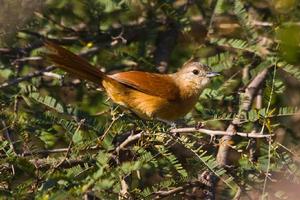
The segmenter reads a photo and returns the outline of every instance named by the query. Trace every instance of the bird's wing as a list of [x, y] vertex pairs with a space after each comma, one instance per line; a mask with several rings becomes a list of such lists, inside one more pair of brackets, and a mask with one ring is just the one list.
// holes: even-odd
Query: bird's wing
[[153, 73], [144, 72], [138, 71], [130, 71], [128, 72], [123, 72], [110, 75], [110, 77], [121, 83], [133, 88], [144, 93], [151, 95], [156, 96], [167, 99], [171, 101], [178, 99], [180, 97], [180, 93], [179, 89], [172, 78], [168, 75], [164, 75]]

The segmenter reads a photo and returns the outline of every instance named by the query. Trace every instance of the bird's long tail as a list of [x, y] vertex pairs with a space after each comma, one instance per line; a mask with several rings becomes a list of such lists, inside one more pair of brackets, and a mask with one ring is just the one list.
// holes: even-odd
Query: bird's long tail
[[57, 64], [57, 66], [79, 78], [91, 81], [95, 83], [103, 85], [102, 84], [102, 80], [106, 78], [107, 76], [102, 72], [98, 69], [92, 65], [85, 59], [60, 46], [52, 42], [47, 41], [45, 42], [45, 46], [49, 52], [45, 53], [47, 58], [52, 62], [56, 64]]

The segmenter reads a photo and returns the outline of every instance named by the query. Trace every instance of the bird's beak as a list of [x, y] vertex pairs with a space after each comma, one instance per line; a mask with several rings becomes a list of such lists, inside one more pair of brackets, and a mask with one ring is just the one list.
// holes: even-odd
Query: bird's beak
[[219, 73], [215, 72], [207, 72], [206, 74], [206, 78], [207, 76], [208, 78], [220, 75]]

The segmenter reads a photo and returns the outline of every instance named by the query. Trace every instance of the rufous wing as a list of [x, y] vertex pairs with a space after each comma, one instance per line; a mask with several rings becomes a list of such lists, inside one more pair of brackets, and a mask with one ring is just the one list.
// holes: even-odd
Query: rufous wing
[[142, 92], [153, 96], [157, 96], [168, 100], [173, 101], [177, 100], [180, 96], [180, 92], [179, 89], [173, 80], [169, 75], [164, 75], [160, 74], [152, 73], [137, 71], [131, 71], [127, 72], [122, 72], [111, 75], [109, 76], [119, 82], [135, 89]]

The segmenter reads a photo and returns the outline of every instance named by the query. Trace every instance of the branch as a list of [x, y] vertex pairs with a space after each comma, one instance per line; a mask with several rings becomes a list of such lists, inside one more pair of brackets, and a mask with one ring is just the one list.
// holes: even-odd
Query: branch
[[[32, 159], [28, 161], [33, 164], [37, 169], [44, 169], [53, 168], [53, 167], [57, 169], [64, 168], [70, 168], [77, 165], [82, 165], [86, 163], [90, 163], [92, 164], [96, 162], [94, 159], [81, 158], [75, 159], [69, 159], [65, 156], [61, 161], [60, 157], [59, 159], [48, 157], [45, 159], [46, 158]], [[24, 157], [30, 156], [41, 155], [48, 156], [49, 154], [58, 153], [70, 152], [70, 146], [67, 148], [62, 148], [50, 150], [30, 151], [25, 152], [19, 156]], [[111, 157], [113, 157], [115, 153], [117, 153], [128, 145], [132, 142], [141, 138], [142, 134], [143, 133], [137, 133], [139, 134], [131, 135], [124, 140], [121, 144], [117, 146], [113, 152], [112, 151]], [[94, 146], [85, 150], [83, 152], [99, 150], [101, 148], [98, 146]], [[10, 167], [8, 163], [4, 163], [3, 165], [0, 165], [1, 169], [10, 169]], [[5, 155], [0, 155], [0, 158], [4, 158], [7, 156]], [[122, 141], [125, 138], [121, 138]]]
[[[68, 151], [68, 148], [59, 148], [57, 149], [44, 150], [30, 151], [26, 151], [22, 153], [22, 155], [23, 157], [37, 155], [46, 155], [56, 153], [63, 153]], [[94, 147], [90, 148], [91, 149]]]
[[[259, 144], [257, 139], [251, 139], [248, 144], [249, 154], [249, 160], [252, 162], [256, 162], [258, 160], [259, 154]], [[262, 107], [263, 99], [262, 95], [263, 91], [262, 88], [258, 90], [256, 98], [256, 101], [255, 105], [256, 109], [261, 109]], [[254, 125], [253, 132], [258, 132], [259, 130], [258, 122], [255, 122]], [[261, 134], [260, 132], [259, 134]]]
[[[108, 32], [104, 32], [95, 34], [95, 33], [79, 31], [80, 32], [73, 32], [76, 34], [71, 36], [66, 37], [54, 38], [50, 38], [40, 33], [28, 30], [19, 31], [32, 36], [39, 39], [29, 44], [24, 47], [12, 48], [0, 48], [0, 55], [12, 56], [18, 57], [28, 55], [30, 51], [39, 48], [43, 46], [43, 42], [45, 39], [58, 44], [63, 45], [73, 45], [74, 43], [78, 43], [78, 41], [89, 42], [93, 41], [96, 45], [94, 46], [104, 46], [113, 47], [109, 44], [111, 44], [113, 40], [112, 36], [120, 33], [121, 28], [120, 27], [116, 28], [111, 28]], [[147, 32], [149, 27], [144, 24], [139, 23], [131, 25], [121, 27], [125, 29], [123, 36], [127, 43], [127, 44], [131, 42], [139, 40], [147, 36]], [[158, 26], [160, 24], [154, 24]]]
[[274, 23], [270, 22], [266, 22], [262, 21], [253, 20], [252, 19], [251, 24], [255, 26], [270, 27], [274, 26]]
[[16, 84], [21, 83], [19, 82], [30, 80], [32, 78], [36, 77], [41, 76], [46, 72], [52, 71], [52, 70], [56, 68], [53, 66], [49, 66], [47, 67], [42, 69], [34, 72], [30, 73], [27, 75], [23, 77], [19, 77], [6, 82], [1, 84], [0, 87], [0, 89], [2, 89], [10, 86]]
[[257, 94], [258, 92], [261, 88], [263, 83], [266, 78], [268, 73], [268, 69], [265, 69], [257, 75], [251, 82], [247, 87], [245, 91], [245, 95], [247, 99], [242, 102], [242, 110], [247, 111], [249, 111], [253, 102], [254, 98]]
[[[62, 160], [56, 159], [48, 158], [45, 158], [41, 159], [33, 159], [27, 160], [37, 168], [35, 169], [42, 170], [46, 170], [53, 167], [58, 165], [61, 161]], [[78, 158], [76, 159], [68, 159], [61, 163], [58, 167], [60, 169], [64, 169], [73, 167], [78, 165], [82, 165], [87, 163], [92, 165], [96, 163], [96, 161], [95, 159], [87, 158]], [[7, 162], [0, 165], [0, 168], [2, 172], [5, 170], [10, 170], [10, 164]]]
[[220, 135], [231, 136], [238, 135], [242, 137], [255, 138], [268, 138], [273, 136], [273, 134], [266, 135], [262, 135], [258, 133], [253, 132], [249, 133], [239, 132], [231, 131], [233, 132], [228, 131], [214, 130], [200, 128], [200, 129], [195, 128], [191, 127], [192, 128], [179, 128], [171, 129], [170, 132], [173, 133], [183, 133], [198, 132], [210, 135], [211, 136], [216, 136]]
[[[67, 159], [62, 162], [59, 160], [52, 161], [47, 158], [46, 159], [30, 160], [28, 161], [34, 164], [38, 169], [46, 169], [51, 168], [55, 166], [58, 166], [58, 168], [69, 168], [73, 167], [77, 165], [82, 165], [86, 163], [90, 163], [92, 164], [96, 162], [96, 160], [92, 159]], [[58, 165], [59, 163], [59, 167]]]
[[[241, 105], [241, 110], [245, 112], [249, 111], [253, 102], [254, 98], [257, 93], [261, 88], [267, 76], [269, 69], [269, 68], [262, 70], [250, 83], [245, 90], [245, 97]], [[228, 134], [222, 137], [220, 141], [220, 144], [217, 156], [217, 160], [219, 164], [219, 165], [224, 166], [228, 165], [228, 160], [230, 145], [227, 144], [232, 140], [232, 135]], [[241, 120], [240, 118], [235, 118], [232, 122], [228, 127], [226, 131], [228, 133], [232, 133], [236, 132], [236, 124], [239, 124]], [[262, 134], [256, 136], [256, 138], [259, 138]]]
[[32, 56], [30, 57], [26, 57], [15, 59], [12, 63], [12, 64], [23, 63], [34, 61], [36, 62], [37, 61], [42, 61], [43, 59], [42, 57], [38, 56]]
[[[19, 83], [23, 81], [27, 81], [35, 77], [41, 76], [46, 75], [44, 76], [49, 76], [57, 78], [62, 78], [58, 74], [50, 73], [49, 72], [55, 69], [55, 66], [48, 66], [48, 67], [38, 70], [27, 75], [23, 77], [18, 77], [16, 78], [3, 83], [0, 85], [0, 89], [2, 89]], [[96, 46], [87, 50], [83, 50], [77, 55], [83, 56], [87, 56], [94, 53], [98, 52], [100, 47]], [[41, 57], [26, 57], [28, 58], [17, 59], [13, 62], [24, 62], [30, 60], [36, 60], [40, 58]], [[51, 39], [50, 41], [52, 41]]]
[[141, 138], [142, 134], [143, 133], [137, 133], [139, 134], [131, 135], [123, 142], [117, 147], [116, 146], [115, 152], [119, 153], [119, 151], [125, 147], [130, 143]]
[[[33, 155], [48, 156], [49, 154], [64, 153], [69, 151], [69, 148], [59, 148], [55, 149], [43, 150], [30, 151], [26, 151], [21, 154], [22, 157], [35, 156]], [[126, 139], [122, 137], [119, 139], [122, 143], [115, 148], [115, 152], [117, 152], [121, 150], [127, 146], [127, 145], [136, 140], [141, 138], [142, 134], [143, 133], [139, 133], [137, 134], [128, 136]], [[85, 152], [94, 151], [101, 149], [102, 148], [98, 146], [100, 145], [96, 145], [81, 151]], [[0, 155], [0, 158], [2, 158], [6, 157], [6, 155]]]
[[[43, 150], [29, 151], [25, 151], [21, 154], [19, 154], [23, 157], [33, 156], [37, 155], [41, 156], [45, 156], [45, 157], [49, 155], [50, 154], [64, 153], [69, 151], [69, 148], [58, 148], [56, 149]], [[101, 148], [97, 146], [93, 146], [84, 150], [79, 150], [85, 152], [95, 151], [100, 149]], [[0, 158], [2, 158], [6, 157], [6, 155], [0, 155]]]
[[194, 181], [188, 182], [186, 183], [181, 186], [168, 190], [165, 191], [163, 190], [152, 193], [151, 196], [154, 196], [153, 200], [154, 199], [160, 199], [173, 195], [177, 194], [188, 189], [190, 189], [194, 187], [199, 187], [206, 188], [207, 186], [203, 183], [201, 181], [197, 180], [198, 181]]
[[[210, 175], [213, 173], [205, 171], [200, 175], [198, 176], [198, 180], [190, 181], [178, 187], [168, 190], [163, 190], [152, 193], [151, 196], [153, 196], [153, 199], [162, 199], [169, 196], [179, 194], [177, 193], [182, 193], [190, 188], [191, 192], [185, 192], [183, 195], [187, 198], [192, 199], [190, 198], [197, 199], [199, 198], [204, 199], [214, 199], [214, 195], [212, 190], [216, 189], [212, 186], [215, 186], [211, 183], [215, 181], [211, 179], [215, 179]], [[200, 193], [199, 194], [199, 189], [201, 189]]]

